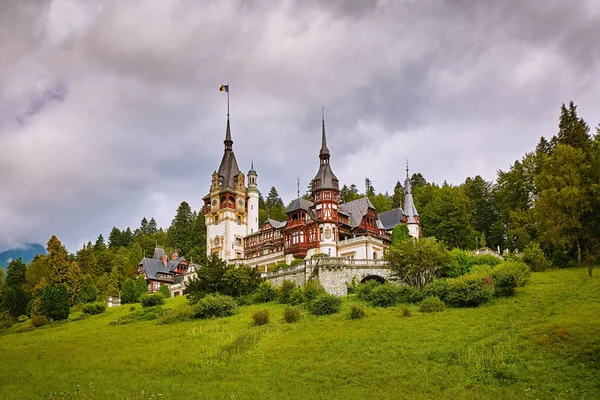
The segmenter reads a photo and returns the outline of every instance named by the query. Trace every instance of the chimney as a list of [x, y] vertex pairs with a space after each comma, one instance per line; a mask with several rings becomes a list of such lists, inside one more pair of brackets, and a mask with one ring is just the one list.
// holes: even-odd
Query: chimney
[[163, 255], [161, 258], [161, 260], [163, 263], [166, 268], [168, 257], [165, 255]]
[[178, 258], [178, 252], [174, 252], [171, 257], [171, 260], [174, 260]]

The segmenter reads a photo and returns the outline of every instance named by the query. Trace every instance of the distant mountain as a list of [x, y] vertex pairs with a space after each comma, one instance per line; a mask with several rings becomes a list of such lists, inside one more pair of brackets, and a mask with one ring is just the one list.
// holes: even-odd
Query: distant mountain
[[0, 253], [0, 268], [6, 268], [12, 260], [16, 259], [21, 258], [24, 263], [30, 263], [36, 255], [41, 254], [47, 254], [46, 249], [40, 244], [34, 243], [36, 244], [26, 244], [20, 248], [14, 248]]

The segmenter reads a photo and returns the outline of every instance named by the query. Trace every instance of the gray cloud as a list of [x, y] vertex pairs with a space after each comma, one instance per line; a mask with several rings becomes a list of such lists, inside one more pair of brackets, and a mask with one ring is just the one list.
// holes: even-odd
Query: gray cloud
[[102, 2], [6, 0], [0, 3], [0, 145], [0, 249], [23, 242], [43, 242], [56, 233], [72, 251], [101, 232], [106, 235], [113, 225], [136, 227], [143, 216], [154, 216], [160, 225], [168, 226], [178, 204], [185, 199], [197, 210], [221, 158], [225, 126], [226, 96], [218, 91], [219, 84], [231, 82], [231, 120], [235, 152], [242, 170], [246, 171], [253, 157], [263, 193], [276, 185], [286, 202], [295, 197], [297, 176], [301, 177], [301, 191], [317, 171], [320, 134], [320, 109], [324, 104], [333, 169], [344, 184], [356, 183], [361, 189], [367, 175], [379, 191], [391, 190], [404, 173], [404, 159], [409, 157], [412, 169], [423, 173], [429, 181], [458, 183], [478, 173], [488, 180], [534, 146], [540, 137], [556, 133], [560, 103], [574, 99], [587, 123], [597, 125], [600, 17], [597, 1], [503, 1], [488, 3], [457, 0], [405, 1], [285, 1], [277, 4], [257, 1], [150, 1]]

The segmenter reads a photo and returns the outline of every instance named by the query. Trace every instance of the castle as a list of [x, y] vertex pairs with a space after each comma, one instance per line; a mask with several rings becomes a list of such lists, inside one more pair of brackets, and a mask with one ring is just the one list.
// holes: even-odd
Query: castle
[[399, 224], [406, 224], [411, 237], [420, 237], [420, 219], [413, 201], [411, 185], [408, 175], [408, 168], [404, 187], [405, 197], [404, 207], [378, 213], [367, 196], [341, 204], [339, 181], [333, 172], [330, 163], [330, 152], [327, 146], [324, 115], [322, 119], [322, 128], [319, 169], [312, 182], [313, 202], [300, 197], [293, 201], [286, 211], [287, 221], [269, 219], [259, 227], [259, 202], [258, 175], [253, 165], [246, 176], [240, 171], [233, 150], [230, 123], [228, 113], [224, 145], [224, 153], [218, 170], [213, 172], [210, 191], [204, 198], [204, 212], [207, 230], [207, 254], [217, 254], [222, 260], [257, 267], [264, 271], [269, 267], [282, 263], [290, 264], [293, 259], [308, 259], [317, 254], [351, 259], [372, 260], [381, 259], [385, 248], [391, 243], [391, 231]]

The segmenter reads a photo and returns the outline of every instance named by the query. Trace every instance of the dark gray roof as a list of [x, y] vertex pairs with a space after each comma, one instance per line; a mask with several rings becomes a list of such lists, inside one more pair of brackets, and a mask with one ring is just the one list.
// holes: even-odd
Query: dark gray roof
[[179, 257], [174, 260], [172, 260], [168, 261], [167, 266], [168, 271], [171, 272], [176, 268], [183, 259], [183, 257]]
[[301, 209], [307, 211], [315, 204], [311, 201], [307, 200], [303, 198], [296, 198], [298, 199], [294, 200], [285, 212], [287, 213], [295, 211]]
[[221, 185], [221, 189], [230, 189], [234, 190], [236, 186], [237, 177], [240, 172], [234, 153], [230, 150], [228, 151], [226, 150], [224, 154], [220, 165], [218, 171], [219, 181]]
[[233, 142], [231, 138], [229, 117], [228, 115], [227, 122], [225, 145], [225, 151], [221, 163], [217, 172], [219, 177], [220, 187], [221, 190], [226, 189], [234, 190], [236, 186], [237, 177], [240, 172], [232, 147]]
[[287, 221], [279, 221], [269, 218], [268, 218], [267, 222], [269, 222], [272, 226], [273, 228], [277, 229], [285, 227], [287, 225]]
[[320, 185], [318, 189], [338, 189], [337, 185], [334, 184], [334, 181], [338, 181], [338, 180], [334, 173], [333, 173], [329, 164], [320, 164], [319, 170], [313, 180], [320, 180]]
[[339, 207], [340, 210], [349, 214], [350, 218], [350, 226], [354, 228], [359, 226], [361, 222], [363, 217], [367, 214], [369, 208], [375, 209], [371, 201], [367, 197], [363, 197], [356, 200], [349, 202], [340, 204]]
[[392, 230], [397, 225], [401, 223], [402, 218], [403, 214], [403, 210], [401, 208], [397, 208], [384, 212], [378, 214], [378, 218], [381, 224], [386, 231]]
[[412, 189], [409, 177], [408, 176], [408, 168], [407, 171], [407, 175], [404, 188], [405, 193], [404, 208], [404, 213], [407, 217], [407, 223], [416, 223], [415, 217], [419, 215], [414, 204], [412, 193]]
[[139, 264], [143, 266], [144, 271], [149, 279], [156, 280], [171, 281], [168, 279], [160, 278], [156, 275], [159, 273], [167, 274], [172, 276], [173, 275], [163, 263], [162, 261], [153, 259], [145, 258], [145, 256]]

